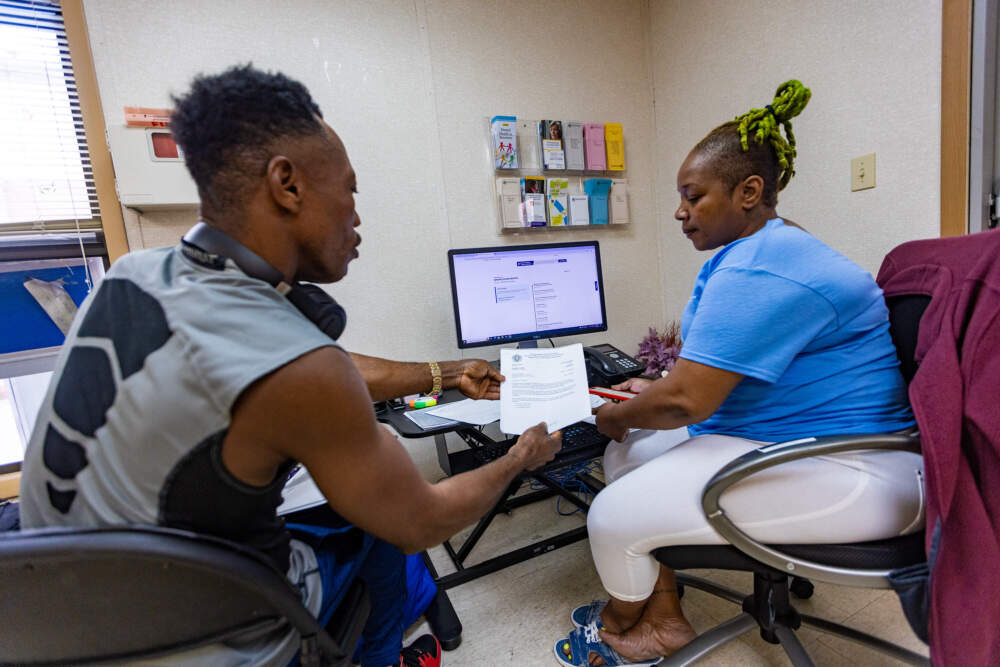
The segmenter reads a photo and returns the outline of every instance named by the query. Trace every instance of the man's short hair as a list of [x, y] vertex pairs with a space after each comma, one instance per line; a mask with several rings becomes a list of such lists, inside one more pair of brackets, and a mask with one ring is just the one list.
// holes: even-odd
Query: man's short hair
[[230, 207], [241, 208], [254, 183], [263, 176], [277, 139], [323, 133], [320, 110], [302, 84], [280, 73], [265, 72], [248, 65], [233, 67], [217, 75], [196, 75], [187, 94], [172, 97], [175, 109], [171, 118], [171, 130], [177, 143], [183, 151], [186, 165], [197, 186], [202, 200], [217, 208]]

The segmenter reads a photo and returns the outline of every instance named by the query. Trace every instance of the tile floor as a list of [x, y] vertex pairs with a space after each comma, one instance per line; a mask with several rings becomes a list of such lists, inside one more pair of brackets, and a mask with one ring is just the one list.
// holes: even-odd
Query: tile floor
[[[576, 605], [606, 597], [591, 560], [587, 541], [581, 541], [449, 590], [449, 595], [463, 625], [463, 642], [459, 648], [444, 655], [443, 664], [452, 667], [508, 665], [529, 666], [558, 664], [553, 655], [553, 644], [573, 627], [568, 615]], [[854, 627], [927, 655], [927, 647], [912, 633], [904, 618], [895, 594], [891, 591], [856, 589], [816, 583], [813, 598], [795, 603], [799, 611]], [[555, 498], [498, 516], [471, 553], [470, 564], [585, 523], [581, 514], [565, 517], [557, 515]], [[798, 635], [817, 665], [892, 665], [903, 664], [865, 647], [805, 628]], [[754, 630], [703, 658], [699, 665], [790, 665], [781, 647], [764, 642]], [[698, 633], [706, 630], [738, 613], [737, 605], [689, 588], [683, 600], [684, 611]], [[437, 463], [433, 439], [402, 440], [426, 478], [433, 481], [444, 477]], [[744, 592], [752, 588], [752, 576], [746, 573], [694, 570], [689, 573]], [[443, 549], [439, 547], [430, 552], [436, 567], [443, 573], [454, 571]], [[425, 621], [407, 630], [407, 641], [429, 630]], [[448, 447], [464, 446], [457, 440]]]

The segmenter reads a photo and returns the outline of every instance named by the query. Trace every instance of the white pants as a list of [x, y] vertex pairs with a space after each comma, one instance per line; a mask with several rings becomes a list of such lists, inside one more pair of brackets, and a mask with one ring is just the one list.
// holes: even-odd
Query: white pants
[[[588, 531], [593, 558], [604, 587], [612, 597], [625, 601], [644, 601], [652, 592], [660, 566], [650, 553], [656, 548], [673, 545], [704, 545], [725, 543], [708, 524], [701, 506], [702, 491], [708, 480], [729, 461], [766, 443], [713, 434], [689, 437], [686, 428], [667, 431], [635, 430], [624, 443], [611, 442], [606, 451], [604, 465], [608, 486], [597, 495], [588, 514]], [[794, 461], [756, 474], [731, 487], [722, 497], [720, 503], [734, 523], [756, 540], [766, 543], [847, 543], [883, 539], [918, 531], [924, 522], [923, 463], [920, 455], [899, 451], [867, 451]]]

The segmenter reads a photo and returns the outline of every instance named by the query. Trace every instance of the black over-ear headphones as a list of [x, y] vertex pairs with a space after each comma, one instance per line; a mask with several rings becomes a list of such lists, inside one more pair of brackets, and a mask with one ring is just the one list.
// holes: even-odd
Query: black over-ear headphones
[[191, 260], [203, 266], [218, 270], [223, 270], [227, 258], [232, 260], [247, 275], [267, 282], [282, 294], [308, 319], [331, 338], [337, 340], [346, 327], [346, 311], [330, 295], [315, 285], [303, 283], [288, 284], [278, 269], [225, 233], [203, 222], [199, 222], [182, 237], [182, 252]]

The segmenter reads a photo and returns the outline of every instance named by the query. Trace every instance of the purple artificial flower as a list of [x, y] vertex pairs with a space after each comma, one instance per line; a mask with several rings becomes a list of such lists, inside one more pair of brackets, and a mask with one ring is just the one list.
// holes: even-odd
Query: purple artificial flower
[[673, 321], [667, 327], [665, 333], [661, 334], [655, 328], [650, 327], [648, 334], [640, 341], [636, 357], [647, 364], [646, 375], [659, 375], [665, 370], [669, 371], [675, 366], [680, 350], [679, 326]]

